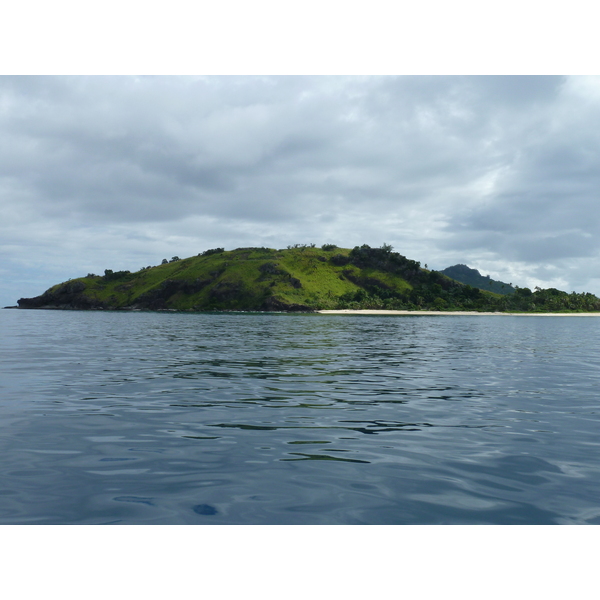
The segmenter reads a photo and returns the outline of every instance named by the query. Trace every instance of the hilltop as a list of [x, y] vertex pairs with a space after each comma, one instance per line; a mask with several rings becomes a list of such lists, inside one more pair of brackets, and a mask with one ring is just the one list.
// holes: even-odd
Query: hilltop
[[219, 248], [207, 250], [194, 257], [165, 259], [161, 265], [145, 267], [136, 272], [105, 270], [104, 275], [92, 274], [55, 285], [36, 298], [21, 298], [18, 302], [19, 308], [209, 311], [310, 311], [322, 309], [458, 310], [499, 311], [600, 311], [600, 299], [590, 294], [568, 294], [553, 289], [532, 291], [524, 287], [509, 296], [481, 290], [454, 280], [441, 273], [422, 268], [419, 262], [404, 257], [385, 244], [380, 249], [364, 245], [348, 249], [325, 243], [320, 249], [313, 245], [297, 244], [281, 250], [260, 247], [240, 248], [229, 251]]
[[456, 264], [439, 272], [459, 282], [470, 285], [479, 289], [494, 292], [502, 295], [515, 293], [515, 289], [511, 284], [491, 279], [489, 275], [483, 277], [478, 270], [469, 267], [463, 264]]

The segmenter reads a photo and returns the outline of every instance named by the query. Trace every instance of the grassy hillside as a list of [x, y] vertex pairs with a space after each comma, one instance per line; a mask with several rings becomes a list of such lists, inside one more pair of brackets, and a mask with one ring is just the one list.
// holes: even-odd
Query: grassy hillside
[[144, 269], [134, 273], [105, 271], [105, 276], [90, 275], [54, 286], [37, 298], [19, 300], [19, 307], [39, 307], [46, 306], [84, 308], [127, 308], [195, 310], [307, 310], [319, 307], [336, 307], [338, 297], [354, 294], [362, 288], [365, 281], [390, 288], [400, 295], [410, 291], [412, 287], [403, 279], [373, 268], [359, 269], [347, 260], [351, 250], [327, 246], [325, 250], [307, 246], [298, 246], [282, 250], [263, 248], [242, 248], [231, 251], [210, 250], [200, 255]]
[[37, 298], [21, 298], [18, 302], [20, 308], [125, 309], [200, 311], [229, 310], [288, 311], [346, 308], [469, 310], [600, 310], [600, 300], [591, 294], [566, 294], [557, 290], [541, 290], [533, 292], [524, 287], [511, 296], [502, 296], [459, 283], [438, 272], [422, 269], [419, 263], [392, 251], [391, 245], [374, 248], [364, 245], [350, 250], [328, 245], [318, 248], [313, 245], [297, 245], [286, 249], [244, 248], [228, 251], [218, 248], [181, 260], [177, 258], [158, 266], [145, 268], [135, 272], [106, 270], [103, 276], [93, 274], [56, 285]]

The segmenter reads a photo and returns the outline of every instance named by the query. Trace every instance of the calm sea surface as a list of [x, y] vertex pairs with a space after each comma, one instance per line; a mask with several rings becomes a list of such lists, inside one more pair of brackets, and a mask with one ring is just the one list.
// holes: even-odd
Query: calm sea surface
[[556, 317], [404, 316], [78, 312], [0, 310], [0, 524], [545, 524], [600, 523], [600, 318]]

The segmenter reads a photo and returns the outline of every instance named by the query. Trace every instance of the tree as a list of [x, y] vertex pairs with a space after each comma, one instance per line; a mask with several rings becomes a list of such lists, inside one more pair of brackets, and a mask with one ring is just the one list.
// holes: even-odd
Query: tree
[[532, 295], [532, 291], [529, 288], [526, 287], [522, 288], [518, 288], [515, 293], [519, 296], [524, 297], [528, 297]]

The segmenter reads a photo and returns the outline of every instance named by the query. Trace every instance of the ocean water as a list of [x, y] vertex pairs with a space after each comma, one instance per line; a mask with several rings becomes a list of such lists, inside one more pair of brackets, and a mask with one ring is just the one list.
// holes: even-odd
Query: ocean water
[[600, 319], [564, 317], [390, 316], [230, 313], [209, 314], [0, 310], [0, 524], [600, 524]]

